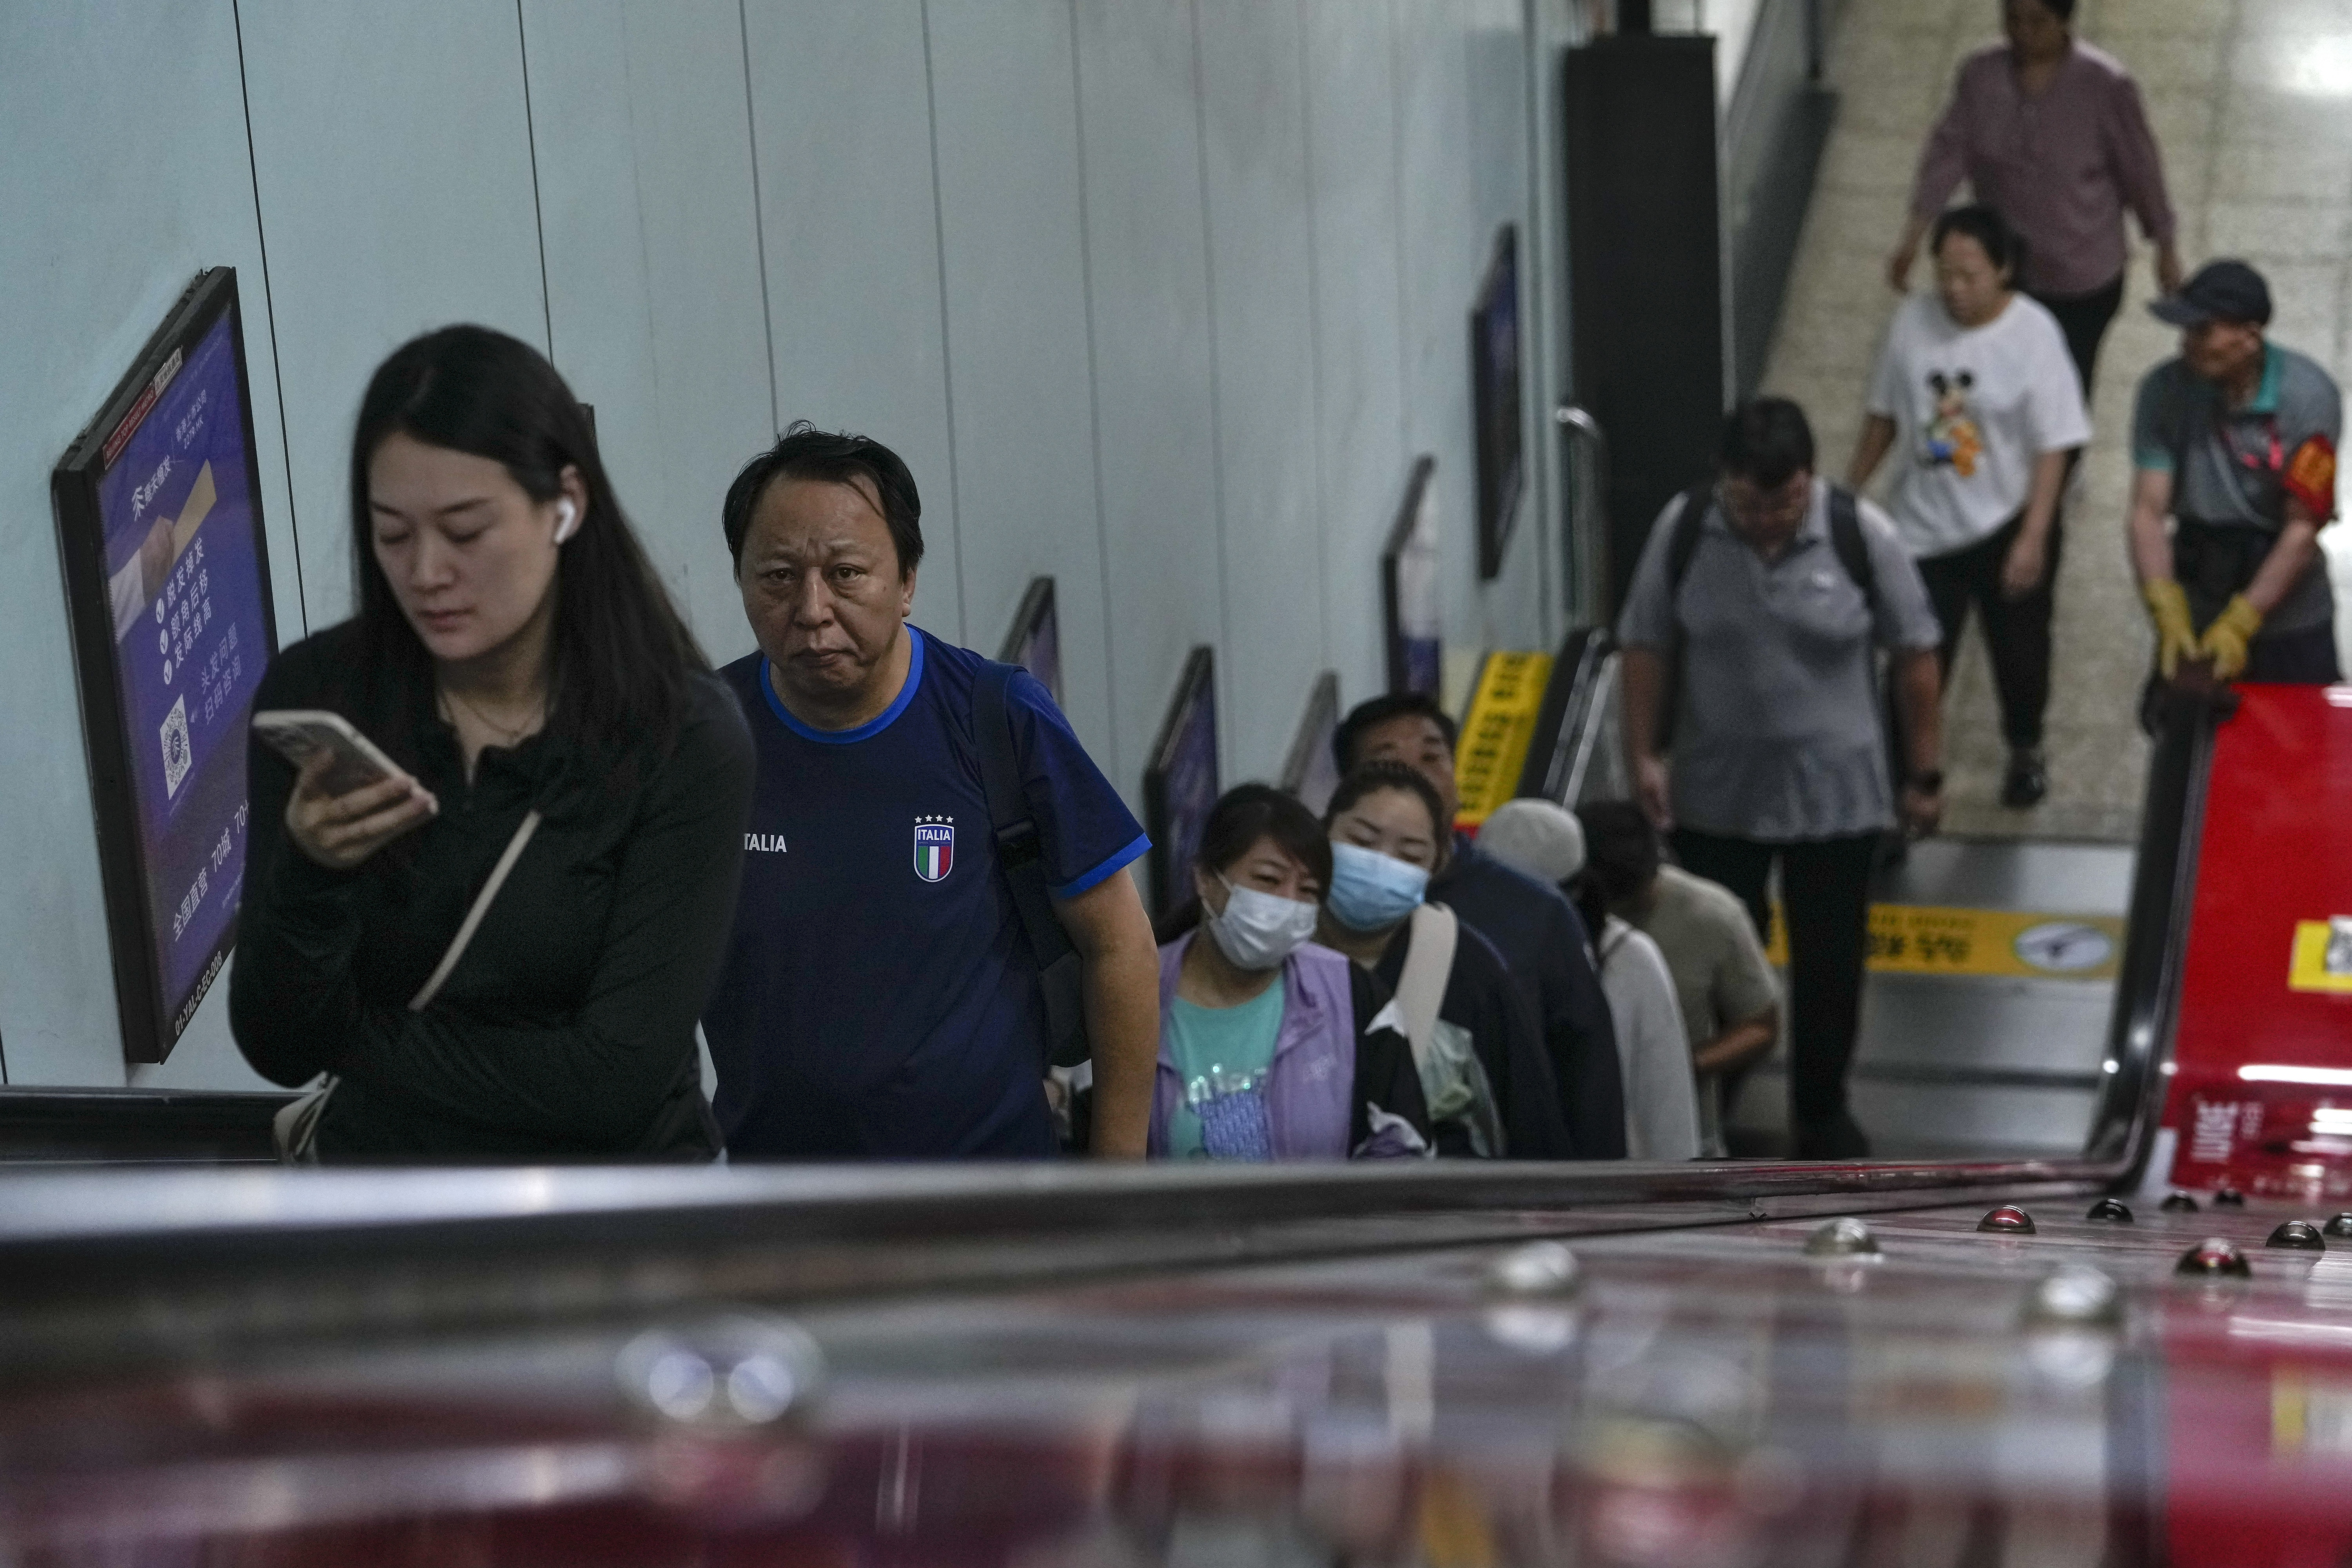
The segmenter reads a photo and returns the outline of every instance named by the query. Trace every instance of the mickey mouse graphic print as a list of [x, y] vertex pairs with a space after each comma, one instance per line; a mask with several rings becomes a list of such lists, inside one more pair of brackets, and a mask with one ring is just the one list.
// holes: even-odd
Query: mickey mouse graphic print
[[1960, 327], [1935, 295], [1913, 295], [1897, 309], [1879, 356], [1867, 403], [1868, 412], [1895, 421], [1899, 462], [1888, 510], [1904, 545], [1916, 558], [1937, 557], [1967, 548], [1991, 535], [2026, 508], [2037, 459], [2044, 453], [2084, 446], [2091, 434], [2079, 381], [2061, 329], [2045, 307], [2020, 293], [1991, 321], [1974, 328]]
[[1927, 429], [1920, 461], [1927, 466], [1950, 466], [1960, 479], [1973, 478], [1984, 444], [1969, 412], [1969, 393], [1974, 384], [1973, 373], [1964, 368], [1948, 375], [1943, 370], [1929, 371], [1927, 379], [1935, 397], [1936, 417]]

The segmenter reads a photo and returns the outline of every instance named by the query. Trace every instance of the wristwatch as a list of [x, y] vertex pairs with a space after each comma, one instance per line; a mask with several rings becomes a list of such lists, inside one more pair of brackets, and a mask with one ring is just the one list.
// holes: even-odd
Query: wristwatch
[[1944, 783], [1944, 773], [1939, 770], [1930, 770], [1912, 775], [1909, 781], [1910, 786], [1923, 794], [1934, 795], [1941, 793]]

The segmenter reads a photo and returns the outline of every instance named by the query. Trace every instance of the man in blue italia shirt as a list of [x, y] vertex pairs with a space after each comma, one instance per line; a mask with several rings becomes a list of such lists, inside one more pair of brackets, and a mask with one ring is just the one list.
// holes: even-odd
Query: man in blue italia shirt
[[[761, 650], [725, 668], [754, 736], [759, 767], [735, 927], [703, 1024], [719, 1079], [715, 1104], [732, 1159], [1041, 1157], [1055, 1152], [1055, 1137], [1044, 1088], [1048, 1027], [1037, 968], [997, 854], [974, 731], [973, 685], [986, 661], [908, 624], [922, 549], [918, 489], [903, 461], [878, 442], [795, 426], [737, 476], [722, 518], [747, 615]], [[1151, 928], [1128, 869], [1149, 841], [1041, 686], [1023, 673], [1011, 679], [1003, 706], [1054, 910], [1079, 957], [1094, 1073], [1093, 1149], [1102, 1156], [1143, 1155], [1158, 1047], [1158, 960]]]

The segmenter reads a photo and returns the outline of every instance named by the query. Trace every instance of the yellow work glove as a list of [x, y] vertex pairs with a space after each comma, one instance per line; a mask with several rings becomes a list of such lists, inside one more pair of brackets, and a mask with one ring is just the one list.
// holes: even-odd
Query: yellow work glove
[[2160, 674], [2168, 680], [2174, 676], [2180, 658], [2200, 658], [2185, 593], [2178, 582], [2171, 579], [2152, 579], [2143, 584], [2143, 593], [2158, 637], [2158, 664]]
[[2242, 595], [2234, 596], [2209, 626], [2199, 644], [2200, 652], [2212, 662], [2215, 678], [2223, 680], [2234, 679], [2245, 668], [2248, 659], [2248, 646], [2263, 622], [2263, 614]]

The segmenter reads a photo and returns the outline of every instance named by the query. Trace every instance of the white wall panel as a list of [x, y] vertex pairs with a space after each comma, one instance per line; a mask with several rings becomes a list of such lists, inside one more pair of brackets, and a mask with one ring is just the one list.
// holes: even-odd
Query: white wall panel
[[1111, 705], [1094, 451], [1073, 22], [1067, 0], [929, 0], [928, 16], [940, 174], [950, 393], [956, 447], [955, 502], [968, 643], [992, 658], [1032, 576], [1055, 576], [1066, 712], [1081, 738], [1108, 767]]
[[[272, 350], [247, 149], [234, 17], [228, 0], [151, 5], [136, 27], [97, 7], [16, 6], [0, 13], [0, 275], [9, 303], [0, 321], [0, 657], [7, 674], [0, 785], [8, 827], [0, 837], [0, 1051], [13, 1084], [121, 1085], [127, 1078], [114, 1000], [87, 768], [48, 481], [52, 468], [199, 268], [228, 264], [238, 269], [263, 499], [281, 638], [299, 637], [302, 625]], [[225, 983], [217, 984], [163, 1072], [229, 1086], [252, 1085], [226, 1033]]]
[[1307, 696], [1324, 662], [1326, 588], [1317, 467], [1316, 362], [1302, 46], [1297, 6], [1257, 0], [1197, 0], [1222, 509], [1224, 530], [1223, 588], [1231, 659], [1225, 671], [1232, 776], [1276, 779]]
[[1386, 679], [1379, 575], [1381, 552], [1416, 453], [1407, 443], [1402, 398], [1393, 36], [1390, 10], [1354, 0], [1303, 0], [1307, 98], [1318, 426], [1328, 661], [1340, 673], [1342, 702], [1352, 704], [1382, 689]]
[[[1545, 495], [1536, 442], [1549, 438], [1549, 403], [1538, 392], [1536, 292], [1542, 287], [1530, 211], [1526, 16], [1520, 0], [1472, 0], [1454, 8], [1463, 26], [1468, 137], [1454, 155], [1468, 174], [1479, 217], [1490, 237], [1506, 221], [1518, 226], [1519, 314], [1523, 471], [1516, 527], [1507, 544], [1500, 574], [1482, 590], [1484, 619], [1495, 647], [1541, 647], [1548, 640], [1544, 590], [1547, 564]], [[1462, 329], [1466, 386], [1467, 320]], [[1475, 292], [1475, 283], [1462, 300], [1465, 311]]]
[[511, 0], [446, 0], [429, 5], [350, 7], [292, 0], [240, 0], [255, 169], [281, 353], [294, 500], [310, 626], [321, 628], [350, 613], [349, 439], [365, 380], [388, 352], [416, 333], [455, 321], [478, 321], [546, 348], [545, 312], [518, 14]]
[[778, 408], [782, 419], [860, 432], [889, 445], [908, 463], [924, 500], [925, 563], [919, 580], [917, 620], [950, 638], [962, 639], [934, 163], [921, 0], [747, 0], [745, 14]]
[[[1141, 770], [1190, 647], [1219, 643], [1221, 684], [1246, 655], [1223, 638], [1211, 372], [1211, 327], [1193, 36], [1189, 8], [1161, 0], [1077, 0], [1080, 108], [1097, 434], [1105, 525], [1115, 710], [1110, 775], [1139, 805]], [[1220, 704], [1228, 775], [1233, 730], [1229, 702]]]
[[1499, 95], [1506, 104], [1524, 104], [1523, 73], [1506, 81], [1496, 65], [1521, 21], [1515, 10], [1448, 0], [1394, 0], [1398, 28], [1399, 125], [1405, 309], [1405, 393], [1409, 430], [1415, 447], [1437, 454], [1436, 485], [1444, 520], [1447, 643], [1458, 647], [1535, 646], [1542, 632], [1536, 583], [1519, 581], [1530, 574], [1532, 527], [1523, 509], [1502, 584], [1482, 589], [1477, 575], [1475, 466], [1467, 315], [1489, 259], [1496, 229], [1503, 221], [1525, 221], [1525, 128], [1514, 119], [1507, 138], [1498, 133], [1506, 114], [1480, 101]]
[[1403, 379], [1408, 437], [1415, 449], [1436, 455], [1433, 486], [1444, 526], [1442, 563], [1447, 644], [1476, 648], [1487, 640], [1476, 584], [1475, 480], [1465, 318], [1492, 237], [1480, 223], [1470, 181], [1454, 160], [1468, 137], [1467, 81], [1460, 22], [1448, 0], [1393, 0], [1397, 35], [1397, 114], [1403, 323]]
[[[782, 419], [866, 431], [902, 451], [926, 493], [930, 552], [917, 613], [929, 628], [992, 652], [1029, 576], [1058, 580], [1068, 705], [1079, 732], [1130, 800], [1187, 651], [1216, 646], [1227, 779], [1275, 771], [1316, 670], [1337, 667], [1350, 701], [1381, 684], [1377, 554], [1416, 453], [1436, 454], [1453, 645], [1535, 646], [1544, 634], [1542, 518], [1531, 488], [1499, 584], [1476, 582], [1467, 312], [1501, 222], [1528, 223], [1529, 86], [1556, 67], [1529, 54], [1526, 20], [1558, 0], [440, 0], [358, 10], [297, 0], [147, 0], [138, 27], [77, 20], [71, 7], [0, 6], [0, 209], [38, 219], [0, 226], [0, 279], [15, 307], [0, 323], [0, 489], [27, 522], [0, 534], [0, 643], [13, 676], [9, 730], [43, 742], [0, 752], [0, 794], [21, 827], [0, 846], [16, 900], [0, 909], [0, 1041], [18, 1081], [122, 1081], [46, 483], [47, 468], [197, 265], [240, 267], [284, 637], [347, 614], [349, 427], [367, 374], [401, 340], [449, 321], [478, 320], [542, 345], [591, 403], [623, 498], [713, 656], [749, 649], [716, 522], [724, 485]], [[153, 1082], [246, 1084], [216, 1001]], [[1551, 438], [1531, 377], [1529, 447]], [[1528, 246], [1524, 295], [1547, 285]]]
[[737, 468], [772, 439], [774, 426], [740, 14], [734, 0], [524, 0], [524, 33], [554, 362], [596, 414], [600, 447], [625, 506], [709, 657], [720, 662], [752, 649], [719, 525], [720, 502]]

